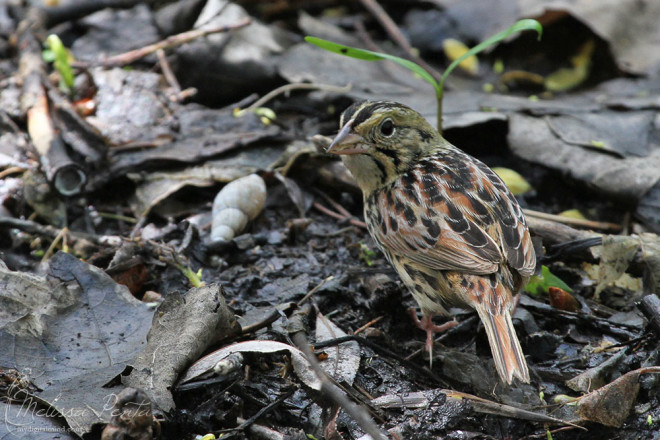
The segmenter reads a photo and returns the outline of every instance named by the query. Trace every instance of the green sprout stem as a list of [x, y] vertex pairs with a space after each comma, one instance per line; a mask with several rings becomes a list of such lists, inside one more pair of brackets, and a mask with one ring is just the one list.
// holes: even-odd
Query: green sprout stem
[[334, 53], [350, 57], [367, 61], [388, 60], [400, 65], [408, 69], [419, 76], [433, 86], [435, 91], [437, 104], [437, 128], [439, 133], [442, 134], [442, 105], [444, 84], [446, 79], [453, 70], [464, 60], [469, 57], [475, 55], [489, 47], [505, 39], [514, 33], [526, 30], [535, 30], [538, 34], [539, 41], [542, 34], [542, 26], [538, 21], [531, 19], [524, 19], [517, 22], [507, 29], [492, 36], [468, 51], [464, 54], [453, 61], [445, 71], [439, 81], [436, 81], [432, 75], [426, 70], [417, 64], [409, 60], [388, 54], [361, 49], [356, 48], [335, 43], [327, 40], [309, 36], [304, 38], [307, 42]]

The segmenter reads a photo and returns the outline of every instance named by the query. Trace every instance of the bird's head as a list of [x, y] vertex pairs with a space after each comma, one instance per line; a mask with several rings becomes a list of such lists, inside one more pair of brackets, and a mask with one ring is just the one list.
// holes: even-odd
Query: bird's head
[[340, 121], [340, 131], [327, 150], [329, 153], [341, 155], [344, 162], [354, 176], [361, 189], [367, 194], [394, 181], [397, 177], [409, 171], [420, 159], [429, 155], [446, 143], [436, 130], [431, 126], [421, 114], [402, 104], [383, 101], [366, 101], [353, 104], [343, 112]]

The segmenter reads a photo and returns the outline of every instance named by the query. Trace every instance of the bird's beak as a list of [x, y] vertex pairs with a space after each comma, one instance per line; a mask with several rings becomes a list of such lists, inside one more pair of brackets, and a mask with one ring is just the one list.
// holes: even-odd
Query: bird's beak
[[327, 149], [328, 153], [340, 155], [346, 155], [363, 154], [367, 152], [369, 147], [364, 138], [361, 136], [351, 131], [353, 122], [353, 120], [349, 120], [343, 127]]

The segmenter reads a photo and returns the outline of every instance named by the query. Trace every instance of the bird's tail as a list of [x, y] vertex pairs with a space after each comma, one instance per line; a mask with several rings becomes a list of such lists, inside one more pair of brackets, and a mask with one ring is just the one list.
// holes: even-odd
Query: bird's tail
[[478, 305], [476, 309], [485, 327], [488, 339], [497, 370], [501, 379], [510, 385], [514, 376], [523, 382], [528, 383], [530, 382], [528, 367], [512, 322], [510, 311], [505, 307], [496, 312], [489, 310], [483, 305]]

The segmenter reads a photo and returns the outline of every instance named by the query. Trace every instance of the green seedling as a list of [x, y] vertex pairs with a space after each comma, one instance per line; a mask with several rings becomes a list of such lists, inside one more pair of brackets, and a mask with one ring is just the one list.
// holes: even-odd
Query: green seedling
[[372, 258], [377, 254], [373, 251], [366, 245], [362, 242], [360, 242], [360, 253], [359, 258], [365, 262], [368, 266], [372, 266], [373, 265]]
[[201, 267], [196, 273], [190, 267], [177, 264], [177, 267], [188, 279], [192, 287], [202, 287], [206, 284], [201, 279], [202, 275], [202, 271]]
[[43, 59], [47, 62], [52, 62], [54, 67], [58, 72], [60, 76], [60, 82], [59, 86], [62, 91], [69, 94], [73, 89], [74, 85], [74, 74], [70, 62], [71, 56], [69, 51], [64, 45], [58, 36], [54, 34], [48, 36], [44, 45], [46, 48], [42, 53]]
[[367, 61], [388, 60], [408, 69], [422, 78], [434, 87], [437, 103], [437, 129], [442, 135], [442, 104], [444, 84], [446, 79], [453, 70], [464, 60], [479, 53], [515, 33], [527, 30], [536, 30], [540, 41], [542, 33], [542, 26], [538, 21], [531, 19], [522, 19], [507, 29], [492, 36], [471, 49], [451, 63], [438, 81], [426, 70], [417, 64], [409, 60], [388, 54], [361, 49], [339, 44], [326, 40], [306, 35], [305, 40], [309, 43], [331, 52], [350, 57]]
[[271, 109], [267, 107], [258, 107], [252, 110], [235, 108], [233, 112], [233, 116], [239, 118], [251, 111], [256, 114], [264, 125], [268, 125], [276, 119], [276, 113]]

